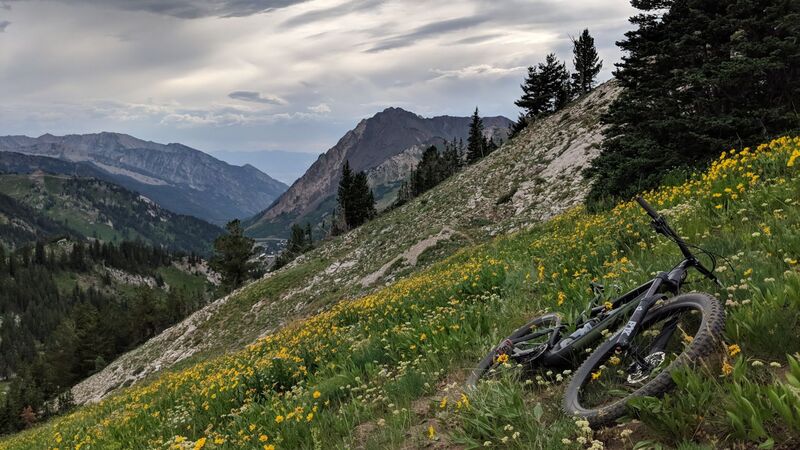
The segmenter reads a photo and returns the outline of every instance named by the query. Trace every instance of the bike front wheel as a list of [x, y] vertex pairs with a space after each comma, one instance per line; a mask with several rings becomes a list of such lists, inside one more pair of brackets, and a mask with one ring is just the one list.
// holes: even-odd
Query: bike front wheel
[[670, 374], [679, 367], [689, 365], [709, 355], [719, 347], [724, 326], [724, 311], [722, 305], [712, 296], [702, 293], [690, 293], [677, 296], [660, 306], [653, 308], [642, 321], [642, 328], [632, 341], [628, 349], [620, 353], [615, 351], [616, 341], [614, 337], [603, 343], [590, 355], [576, 371], [566, 390], [564, 401], [564, 411], [569, 415], [583, 418], [594, 426], [606, 425], [624, 415], [628, 401], [639, 396], [660, 396], [674, 385]]

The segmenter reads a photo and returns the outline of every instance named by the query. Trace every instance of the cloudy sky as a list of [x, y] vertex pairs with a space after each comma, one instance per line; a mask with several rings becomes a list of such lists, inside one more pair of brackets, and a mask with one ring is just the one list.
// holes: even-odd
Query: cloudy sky
[[605, 63], [602, 78], [607, 79], [619, 54], [614, 44], [629, 27], [627, 19], [633, 12], [627, 0], [419, 0], [397, 1], [353, 0], [0, 0], [0, 134], [55, 134], [117, 131], [160, 142], [180, 142], [220, 156], [267, 150], [322, 153], [359, 120], [389, 106], [399, 106], [422, 115], [468, 115], [477, 104], [484, 115], [516, 116], [515, 99], [526, 67], [553, 51], [563, 59], [570, 58], [570, 36], [589, 26]]

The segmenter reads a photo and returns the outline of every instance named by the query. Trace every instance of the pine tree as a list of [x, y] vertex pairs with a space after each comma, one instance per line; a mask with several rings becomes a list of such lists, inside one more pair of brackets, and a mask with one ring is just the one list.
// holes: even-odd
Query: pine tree
[[526, 128], [528, 124], [528, 116], [524, 113], [520, 113], [517, 120], [509, 126], [509, 139], [514, 137], [519, 134], [522, 130]]
[[[523, 114], [519, 117], [534, 118], [542, 114], [548, 112], [549, 102], [549, 94], [544, 90], [543, 80], [540, 74], [538, 66], [530, 66], [528, 69], [528, 74], [521, 86], [523, 93], [522, 97], [514, 103], [515, 105], [523, 109]], [[522, 124], [521, 120], [517, 123]]]
[[253, 264], [249, 261], [253, 254], [254, 240], [245, 236], [239, 220], [235, 219], [229, 222], [226, 226], [227, 233], [218, 237], [214, 242], [214, 254], [209, 263], [210, 267], [222, 275], [223, 285], [230, 290], [237, 288], [246, 280]]
[[349, 161], [345, 161], [337, 192], [337, 207], [334, 211], [332, 234], [337, 235], [359, 226], [377, 215], [374, 195], [369, 187], [366, 173], [362, 171], [354, 173], [350, 167]]
[[585, 174], [594, 180], [589, 196], [590, 203], [597, 204], [608, 198], [627, 198], [642, 190], [658, 185], [666, 172], [678, 168], [691, 168], [705, 164], [724, 150], [758, 144], [775, 136], [800, 130], [800, 115], [796, 112], [800, 92], [800, 1], [736, 0], [713, 2], [701, 0], [662, 1], [642, 0], [633, 3], [642, 12], [629, 19], [636, 27], [618, 44], [626, 54], [615, 75], [624, 89], [602, 120], [607, 124], [600, 156], [593, 160]]
[[524, 110], [517, 122], [512, 126], [511, 133], [512, 137], [527, 126], [530, 121], [551, 113], [558, 110], [568, 103], [572, 96], [572, 90], [569, 82], [570, 76], [564, 63], [559, 62], [555, 54], [551, 53], [546, 56], [545, 62], [539, 64], [535, 67], [531, 65], [528, 69], [528, 74], [521, 87], [523, 94], [514, 104]]
[[483, 123], [481, 117], [480, 119], [478, 108], [476, 107], [471, 119], [468, 136], [467, 147], [467, 153], [466, 158], [468, 163], [471, 164], [484, 157], [486, 152]]
[[345, 208], [345, 215], [347, 219], [348, 225], [351, 229], [359, 226], [377, 215], [375, 204], [374, 195], [368, 184], [368, 179], [365, 171], [360, 171], [353, 176], [352, 195], [352, 205], [349, 209]]
[[539, 74], [542, 92], [545, 97], [545, 105], [544, 112], [551, 113], [561, 109], [571, 98], [570, 76], [566, 68], [565, 63], [559, 61], [554, 53], [551, 53], [546, 56], [545, 62], [539, 64]]
[[589, 33], [589, 29], [584, 29], [580, 36], [576, 39], [572, 38], [573, 46], [573, 65], [575, 70], [572, 74], [572, 88], [574, 93], [578, 95], [590, 92], [595, 79], [599, 73], [602, 67], [602, 62], [598, 56], [593, 37]]

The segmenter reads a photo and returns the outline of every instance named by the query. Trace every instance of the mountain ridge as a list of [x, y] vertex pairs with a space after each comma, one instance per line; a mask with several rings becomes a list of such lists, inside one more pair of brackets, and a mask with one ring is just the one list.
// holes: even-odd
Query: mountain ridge
[[[302, 177], [298, 179], [266, 209], [246, 221], [248, 232], [254, 236], [265, 237], [285, 234], [292, 222], [308, 221], [315, 225], [327, 215], [332, 207], [332, 200], [344, 161], [347, 160], [354, 171], [369, 171], [379, 166], [394, 156], [402, 153], [415, 146], [422, 147], [456, 139], [466, 140], [470, 117], [438, 116], [427, 118], [398, 107], [389, 107], [368, 118], [361, 119], [354, 128], [345, 133], [335, 145], [319, 156]], [[485, 133], [488, 137], [504, 139], [511, 121], [503, 116], [483, 117]], [[376, 195], [389, 190], [386, 186], [373, 186]], [[403, 179], [408, 173], [398, 173], [394, 183]], [[378, 195], [379, 203], [382, 198]]]
[[[210, 254], [213, 239], [222, 233], [222, 229], [195, 217], [174, 213], [161, 207], [145, 196], [100, 179], [48, 174], [40, 171], [27, 174], [0, 174], [0, 195], [7, 197], [25, 208], [16, 208], [6, 200], [6, 210], [0, 210], [0, 216], [9, 216], [5, 227], [0, 235], [0, 240], [12, 246], [35, 240], [46, 239], [62, 234], [99, 239], [106, 242], [141, 241], [153, 246], [186, 253]], [[22, 211], [21, 216], [13, 211]]]
[[233, 218], [249, 217], [271, 203], [287, 186], [252, 166], [248, 167], [232, 165], [194, 148], [178, 143], [161, 144], [136, 138], [127, 134], [107, 132], [88, 134], [72, 134], [57, 136], [47, 133], [35, 138], [22, 135], [0, 136], [0, 151], [25, 154], [31, 156], [46, 157], [74, 163], [87, 163], [100, 170], [108, 180], [143, 194], [176, 213], [193, 215], [220, 225]]

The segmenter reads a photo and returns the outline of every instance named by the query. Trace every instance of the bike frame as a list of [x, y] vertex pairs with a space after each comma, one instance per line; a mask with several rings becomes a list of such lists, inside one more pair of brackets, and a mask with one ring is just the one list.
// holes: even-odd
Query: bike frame
[[[590, 331], [565, 345], [559, 345], [561, 339], [555, 339], [551, 342], [550, 349], [543, 354], [537, 362], [549, 367], [555, 367], [572, 366], [579, 355], [597, 342], [603, 339], [603, 331], [618, 327], [627, 319], [627, 323], [615, 338], [618, 339], [617, 345], [626, 348], [632, 338], [638, 334], [642, 320], [653, 305], [660, 299], [664, 298], [666, 292], [677, 294], [689, 268], [694, 266], [696, 262], [686, 258], [668, 273], [659, 273], [656, 277], [613, 300], [611, 311], [606, 311], [605, 305], [592, 308], [589, 319], [577, 324], [579, 327], [607, 312]], [[556, 333], [561, 332], [560, 328], [553, 331]]]
[[[536, 358], [536, 363], [548, 367], [574, 366], [575, 361], [591, 346], [604, 338], [603, 331], [618, 328], [627, 318], [627, 323], [610, 338], [616, 339], [615, 352], [625, 352], [641, 329], [642, 323], [647, 314], [657, 301], [666, 297], [666, 293], [678, 294], [690, 268], [694, 268], [706, 277], [719, 284], [713, 273], [702, 265], [689, 249], [688, 245], [670, 228], [665, 219], [656, 213], [654, 209], [640, 197], [637, 201], [653, 219], [651, 224], [655, 230], [673, 240], [679, 247], [685, 258], [668, 272], [659, 272], [656, 277], [615, 299], [610, 310], [603, 306], [591, 308], [589, 318], [577, 324], [577, 328], [599, 318], [598, 322], [586, 333], [574, 339], [570, 336], [560, 337], [564, 327], [558, 320], [552, 332], [546, 351]], [[665, 327], [667, 335], [658, 338], [664, 342], [668, 341], [674, 328]]]

